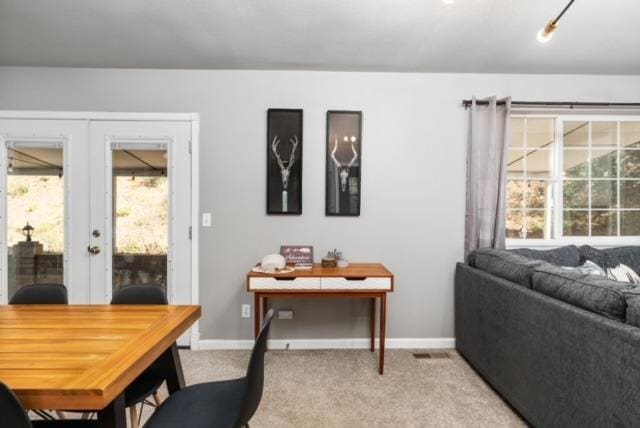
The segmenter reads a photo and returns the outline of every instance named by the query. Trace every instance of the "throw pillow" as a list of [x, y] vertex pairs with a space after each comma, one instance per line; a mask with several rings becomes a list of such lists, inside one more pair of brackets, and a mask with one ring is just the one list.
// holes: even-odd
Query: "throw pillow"
[[564, 269], [571, 270], [575, 271], [580, 273], [593, 275], [606, 277], [607, 275], [604, 269], [597, 264], [589, 260], [587, 260], [583, 265], [576, 267], [569, 267], [563, 266]]
[[628, 266], [624, 264], [619, 264], [616, 268], [607, 268], [607, 276], [611, 279], [615, 281], [633, 284], [640, 285], [640, 276], [632, 269]]

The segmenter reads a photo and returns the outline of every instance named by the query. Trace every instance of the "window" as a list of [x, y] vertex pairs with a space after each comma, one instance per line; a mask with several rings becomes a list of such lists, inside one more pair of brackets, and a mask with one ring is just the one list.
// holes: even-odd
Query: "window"
[[635, 237], [640, 236], [640, 118], [584, 118], [573, 116], [539, 117], [533, 116], [513, 116], [511, 124], [511, 138], [508, 150], [507, 171], [507, 197], [506, 234], [508, 239], [558, 239], [562, 238], [593, 239]]

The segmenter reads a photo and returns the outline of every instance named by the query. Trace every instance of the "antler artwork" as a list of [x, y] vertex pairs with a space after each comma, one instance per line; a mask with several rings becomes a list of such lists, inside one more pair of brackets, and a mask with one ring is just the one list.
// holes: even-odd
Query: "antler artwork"
[[[340, 178], [341, 188], [342, 192], [346, 191], [347, 180], [349, 176], [349, 171], [352, 165], [354, 164], [358, 157], [358, 154], [355, 147], [355, 137], [351, 137], [351, 146], [353, 154], [353, 157], [348, 164], [344, 165], [340, 163], [337, 159], [335, 155], [338, 145], [338, 139], [336, 135], [334, 142], [334, 146], [331, 153], [331, 157], [336, 166]], [[344, 141], [348, 141], [346, 136]]]
[[277, 148], [280, 143], [279, 137], [275, 136], [272, 142], [272, 150], [275, 156], [280, 169], [281, 176], [282, 180], [283, 189], [287, 190], [290, 173], [291, 168], [295, 162], [295, 152], [299, 142], [296, 134], [289, 140], [292, 144], [292, 148], [289, 159], [286, 166], [278, 153]]
[[291, 168], [295, 162], [295, 155], [296, 149], [299, 143], [297, 135], [295, 135], [288, 140], [292, 145], [289, 160], [285, 162], [281, 158], [277, 150], [278, 146], [280, 143], [278, 136], [275, 136], [272, 141], [271, 147], [274, 154], [280, 170], [283, 190], [282, 193], [282, 208], [286, 213], [288, 204], [288, 192], [287, 192]]

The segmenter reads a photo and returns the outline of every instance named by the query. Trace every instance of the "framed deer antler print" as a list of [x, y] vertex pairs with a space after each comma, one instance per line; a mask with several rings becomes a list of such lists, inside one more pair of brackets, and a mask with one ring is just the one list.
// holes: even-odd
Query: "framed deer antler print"
[[362, 137], [361, 133], [362, 123], [362, 111], [327, 111], [326, 173], [325, 212], [327, 216], [359, 216], [361, 199]]
[[269, 109], [267, 116], [267, 214], [291, 214], [298, 215], [302, 213], [302, 149], [303, 109]]

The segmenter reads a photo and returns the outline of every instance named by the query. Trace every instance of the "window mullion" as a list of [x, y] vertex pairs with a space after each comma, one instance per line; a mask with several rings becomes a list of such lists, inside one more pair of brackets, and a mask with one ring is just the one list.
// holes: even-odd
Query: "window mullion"
[[617, 236], [621, 236], [621, 206], [620, 183], [620, 179], [621, 171], [620, 173], [621, 165], [620, 166], [621, 158], [621, 125], [620, 121], [617, 121], [617, 153], [616, 164], [617, 176], [616, 183], [617, 181], [616, 196], [616, 200], [617, 232]]
[[554, 233], [554, 238], [560, 238], [564, 237], [563, 224], [564, 209], [563, 204], [563, 152], [564, 142], [562, 128], [563, 130], [563, 123], [562, 119], [558, 118], [555, 120], [554, 155], [554, 169], [553, 173], [554, 183]]
[[593, 163], [592, 152], [592, 123], [591, 119], [588, 123], [588, 184], [587, 188], [588, 192], [588, 237], [592, 237], [592, 172], [592, 167]]
[[528, 136], [528, 120], [526, 117], [523, 122], [524, 130], [523, 134], [524, 140], [523, 142], [524, 146], [523, 171], [524, 169], [523, 180], [523, 208], [522, 215], [523, 213], [522, 224], [523, 229], [522, 234], [524, 239], [528, 238], [527, 237], [527, 222], [528, 214], [527, 207], [528, 185], [528, 168], [527, 164], [528, 152], [527, 144]]

